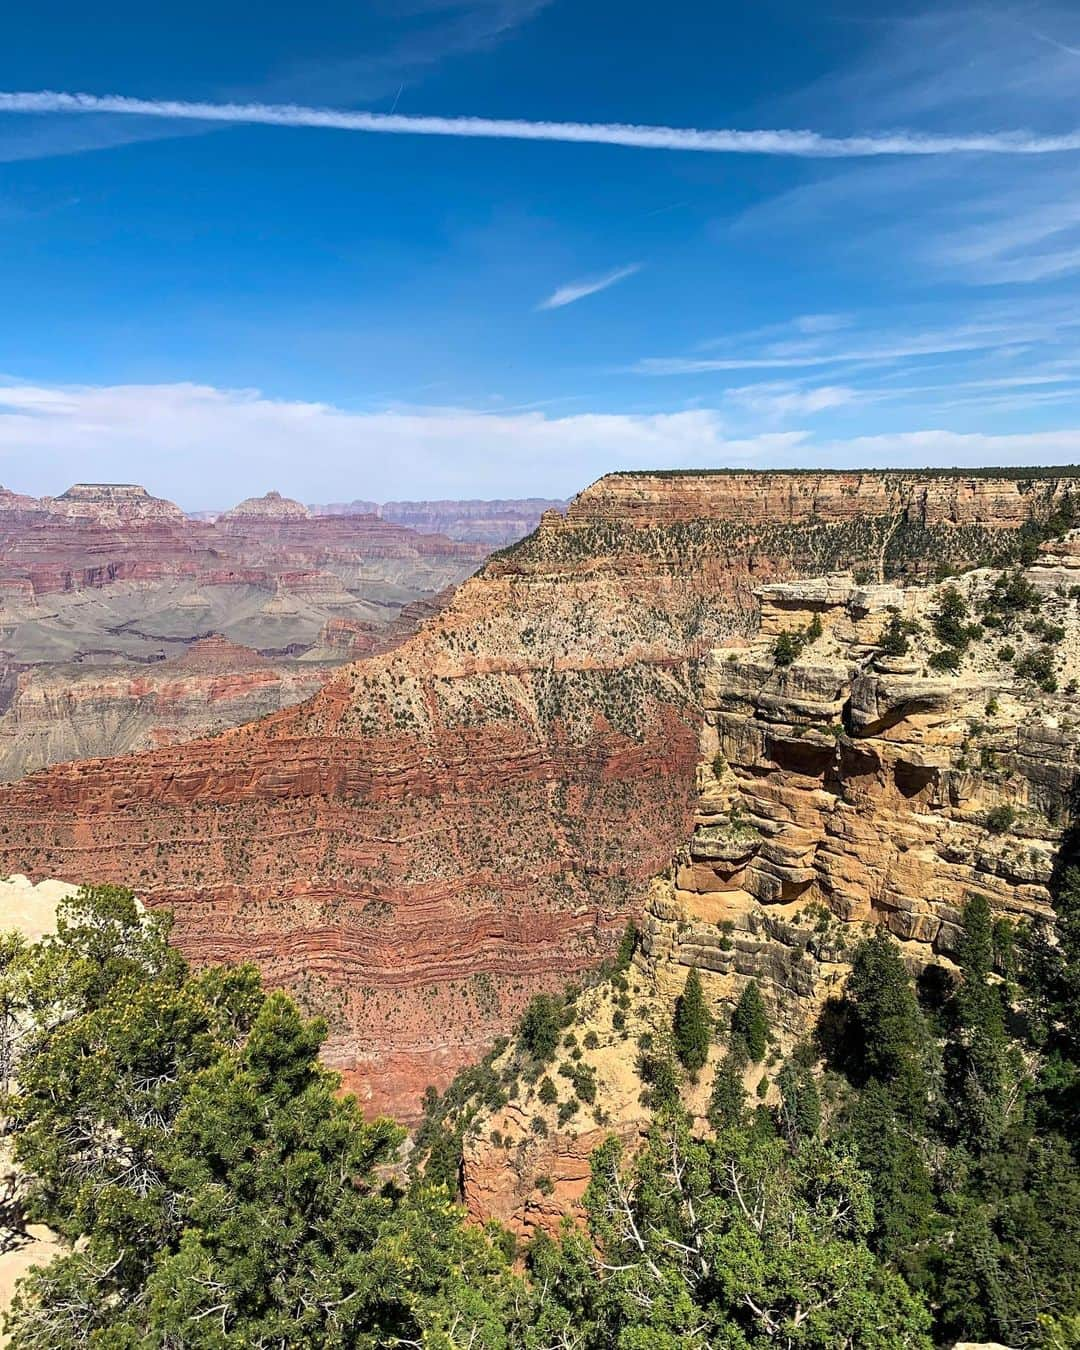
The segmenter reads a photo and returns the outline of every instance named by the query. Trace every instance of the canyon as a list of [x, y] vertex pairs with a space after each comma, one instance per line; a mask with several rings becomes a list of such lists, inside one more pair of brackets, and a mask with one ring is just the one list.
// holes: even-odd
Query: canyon
[[274, 492], [246, 501], [211, 521], [198, 521], [137, 485], [77, 484], [59, 497], [36, 499], [0, 490], [0, 777], [9, 779], [58, 760], [123, 752], [190, 739], [295, 703], [321, 687], [335, 666], [400, 643], [487, 554], [484, 546], [411, 530], [370, 515], [321, 518]]
[[[857, 788], [891, 773], [887, 795], [928, 805], [941, 789], [940, 763], [888, 760], [890, 703], [917, 672], [879, 671], [859, 696], [873, 750], [812, 726], [822, 707], [831, 727], [855, 692], [844, 692], [856, 649], [873, 646], [889, 605], [942, 568], [1003, 564], [1026, 554], [1071, 504], [1080, 480], [1072, 471], [999, 472], [976, 474], [862, 473], [626, 473], [601, 478], [560, 512], [548, 510], [531, 536], [495, 555], [397, 648], [342, 667], [308, 700], [217, 735], [122, 757], [58, 765], [0, 789], [0, 870], [65, 880], [122, 882], [175, 915], [174, 939], [194, 961], [251, 960], [331, 1024], [326, 1056], [368, 1108], [415, 1120], [424, 1088], [443, 1087], [510, 1027], [533, 992], [556, 988], [609, 953], [628, 916], [647, 912], [670, 927], [647, 936], [646, 955], [671, 939], [672, 906], [691, 906], [674, 931], [714, 934], [718, 977], [739, 974], [743, 940], [757, 946], [812, 883], [838, 922], [860, 922], [888, 911], [895, 932], [948, 949], [950, 890], [929, 917], [874, 878], [875, 846], [859, 834], [859, 815], [836, 810], [837, 793], [818, 784], [842, 745]], [[767, 738], [755, 697], [772, 672], [752, 665], [759, 621], [795, 623], [812, 610], [829, 620], [830, 670], [812, 677], [800, 660], [779, 692]], [[836, 572], [846, 577], [832, 606], [775, 587]], [[774, 984], [813, 1003], [819, 985], [780, 952]], [[764, 841], [752, 848], [725, 827], [736, 791]], [[1030, 860], [1022, 894], [1007, 871], [1008, 895], [1038, 908], [1041, 864]], [[940, 867], [923, 844], [909, 861], [912, 890]], [[703, 783], [702, 762], [715, 743], [734, 776]], [[656, 880], [693, 838], [670, 886], [658, 900]], [[814, 842], [842, 823], [845, 847]], [[275, 523], [282, 535], [313, 526], [304, 518]], [[863, 630], [859, 623], [855, 591], [869, 595]], [[1041, 811], [1061, 784], [1031, 798]], [[784, 718], [798, 704], [801, 735]]]

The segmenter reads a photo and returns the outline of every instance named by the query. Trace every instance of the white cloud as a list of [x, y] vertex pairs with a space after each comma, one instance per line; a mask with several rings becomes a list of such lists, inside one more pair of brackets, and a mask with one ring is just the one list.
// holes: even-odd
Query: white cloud
[[595, 278], [576, 281], [559, 287], [536, 308], [542, 310], [560, 308], [606, 289], [635, 274], [641, 270], [641, 264], [631, 264]]
[[714, 409], [644, 414], [598, 413], [552, 416], [540, 411], [482, 412], [458, 407], [351, 411], [323, 403], [275, 400], [253, 390], [226, 390], [203, 385], [50, 386], [0, 383], [0, 480], [32, 492], [60, 491], [72, 481], [89, 478], [140, 481], [190, 507], [216, 507], [270, 486], [310, 500], [537, 495], [573, 492], [600, 474], [615, 468], [753, 461], [758, 455], [783, 453], [798, 444], [801, 432], [728, 439]]
[[31, 114], [108, 114], [207, 123], [272, 125], [355, 132], [598, 144], [670, 151], [783, 156], [818, 159], [979, 154], [1032, 156], [1080, 151], [1080, 131], [1041, 135], [1023, 131], [1000, 131], [941, 134], [904, 131], [833, 137], [808, 129], [789, 128], [739, 129], [704, 129], [610, 123], [582, 123], [472, 117], [416, 116], [355, 111], [287, 104], [190, 102], [49, 91], [19, 92], [0, 92], [0, 112]]
[[[777, 379], [794, 372], [829, 380], [832, 385], [850, 384], [856, 377], [886, 379], [890, 369], [911, 374], [943, 363], [958, 373], [970, 366], [1012, 365], [1022, 356], [1057, 360], [1075, 355], [1080, 334], [1080, 311], [1066, 299], [1025, 297], [1020, 300], [966, 307], [965, 322], [949, 323], [949, 307], [938, 304], [891, 308], [885, 315], [850, 316], [841, 331], [825, 327], [805, 334], [801, 319], [701, 342], [689, 353], [641, 359], [623, 372], [651, 376], [725, 375], [751, 371], [772, 372]], [[978, 373], [1013, 375], [1033, 373], [1011, 369]]]
[[[888, 276], [983, 285], [1039, 285], [1080, 274], [1080, 228], [1076, 208], [1080, 174], [1074, 159], [1035, 157], [1005, 163], [1000, 157], [984, 156], [965, 161], [961, 175], [947, 158], [852, 161], [806, 177], [767, 201], [752, 202], [731, 229], [732, 238], [793, 245], [812, 234], [822, 267], [869, 269]], [[1075, 6], [1058, 8], [1039, 0], [1040, 33], [1025, 25], [1019, 8], [1002, 0], [978, 5], [919, 6], [900, 21], [884, 19], [854, 62], [785, 103], [782, 118], [822, 117], [822, 109], [859, 109], [865, 125], [927, 129], [936, 135], [981, 126], [1017, 126], [1074, 133], [1077, 124], [1075, 95], [1077, 75]]]
[[850, 467], [1080, 462], [1080, 428], [1020, 435], [961, 434], [935, 429], [849, 439], [815, 439], [805, 428], [734, 436], [716, 409], [650, 413], [587, 413], [557, 417], [538, 412], [485, 413], [458, 408], [351, 411], [323, 403], [276, 400], [250, 390], [225, 390], [203, 385], [49, 386], [12, 382], [0, 385], [0, 480], [25, 492], [56, 492], [81, 479], [139, 481], [190, 508], [217, 507], [272, 487], [305, 500], [330, 500], [571, 494], [602, 473], [620, 469], [683, 467]]
[[794, 326], [801, 334], [820, 334], [834, 332], [849, 326], [852, 318], [847, 314], [828, 313], [808, 314], [797, 317], [794, 321]]

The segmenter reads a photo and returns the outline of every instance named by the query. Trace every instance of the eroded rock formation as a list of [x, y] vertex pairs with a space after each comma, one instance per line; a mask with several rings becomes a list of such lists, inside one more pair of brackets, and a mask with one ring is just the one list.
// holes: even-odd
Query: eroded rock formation
[[[269, 659], [216, 635], [195, 642], [182, 654], [158, 663], [93, 666], [70, 664], [34, 667], [18, 675], [6, 710], [0, 718], [0, 779], [11, 780], [53, 763], [134, 751], [183, 742], [259, 718], [310, 697], [332, 676], [334, 665]], [[338, 660], [354, 659], [361, 652], [338, 653]]]
[[[971, 571], [943, 585], [896, 586], [859, 583], [849, 574], [761, 587], [756, 633], [715, 647], [704, 662], [702, 729], [693, 830], [651, 888], [637, 956], [622, 999], [610, 984], [585, 992], [573, 1029], [575, 1046], [596, 1077], [596, 1099], [563, 1118], [574, 1089], [552, 1069], [560, 1099], [543, 1105], [535, 1084], [518, 1083], [506, 1107], [486, 1112], [465, 1141], [464, 1191], [474, 1217], [500, 1219], [525, 1237], [538, 1227], [553, 1232], [564, 1214], [575, 1212], [588, 1180], [587, 1154], [610, 1131], [632, 1143], [649, 1124], [637, 1067], [639, 1039], [664, 1037], [690, 968], [697, 967], [716, 1020], [722, 1026], [749, 979], [757, 979], [785, 1049], [807, 1034], [825, 1000], [842, 989], [854, 944], [878, 923], [895, 934], [912, 969], [952, 962], [965, 898], [980, 893], [1000, 916], [1015, 920], [1053, 919], [1048, 886], [1080, 767], [1080, 719], [1075, 702], [1080, 673], [1080, 535], [1045, 549], [1033, 567], [1004, 575], [995, 569]], [[947, 589], [956, 590], [980, 631], [961, 652], [957, 671], [934, 670], [935, 620]], [[811, 632], [817, 619], [822, 631], [789, 666], [777, 665], [779, 635]], [[703, 1114], [711, 1070], [686, 1094], [689, 1108]], [[906, 651], [887, 654], [878, 644], [892, 625]], [[493, 1064], [497, 1074], [513, 1059], [512, 1048]], [[747, 1077], [750, 1090], [763, 1072], [759, 1067]]]

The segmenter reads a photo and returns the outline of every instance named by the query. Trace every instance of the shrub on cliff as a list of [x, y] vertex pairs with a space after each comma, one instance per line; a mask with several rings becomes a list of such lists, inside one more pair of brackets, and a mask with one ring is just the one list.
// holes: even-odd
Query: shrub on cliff
[[804, 644], [800, 635], [789, 631], [783, 631], [777, 636], [772, 649], [773, 660], [778, 667], [786, 667], [792, 665], [801, 652]]
[[965, 622], [969, 612], [968, 604], [955, 586], [950, 585], [941, 588], [936, 609], [930, 613], [931, 628], [935, 637], [945, 645], [957, 648], [964, 648], [970, 639], [967, 626]]
[[962, 653], [960, 649], [952, 647], [946, 647], [932, 653], [928, 659], [928, 667], [935, 672], [944, 673], [956, 673], [961, 667]]
[[541, 993], [535, 996], [528, 1005], [519, 1025], [518, 1037], [521, 1047], [541, 1062], [549, 1062], [557, 1050], [562, 1030], [561, 1009], [557, 1000], [550, 995]]
[[919, 626], [915, 621], [903, 618], [898, 611], [893, 611], [878, 640], [878, 647], [885, 656], [905, 656], [910, 650], [909, 637], [918, 631]]
[[615, 971], [619, 973], [628, 971], [639, 942], [639, 931], [635, 922], [631, 919], [627, 923], [621, 938], [615, 961]]
[[1004, 803], [990, 809], [984, 817], [984, 827], [992, 834], [1000, 835], [1008, 833], [1016, 823], [1017, 815], [1015, 808], [1010, 803]]
[[1029, 679], [1045, 692], [1054, 694], [1059, 686], [1055, 672], [1055, 654], [1052, 647], [1044, 646], [1037, 651], [1029, 652], [1016, 662], [1014, 666], [1015, 673], [1022, 678]]

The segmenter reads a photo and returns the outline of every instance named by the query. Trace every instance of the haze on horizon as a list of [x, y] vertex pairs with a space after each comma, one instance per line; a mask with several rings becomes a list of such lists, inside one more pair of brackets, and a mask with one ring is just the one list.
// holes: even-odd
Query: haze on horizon
[[[32, 495], [57, 494], [78, 480], [135, 481], [189, 509], [216, 509], [272, 487], [306, 502], [569, 495], [616, 468], [1039, 464], [1080, 460], [1080, 212], [1075, 88], [1080, 69], [1080, 17], [1067, 5], [987, 3], [912, 7], [887, 0], [868, 18], [837, 0], [808, 10], [787, 0], [746, 7], [693, 0], [674, 12], [602, 0], [370, 0], [250, 14], [233, 1], [188, 5], [182, 26], [131, 0], [116, 5], [109, 28], [68, 0], [12, 13], [0, 64], [0, 103], [0, 288], [8, 321], [0, 335], [0, 483]], [[72, 109], [69, 93], [140, 100]], [[457, 118], [511, 124], [496, 135]]]

